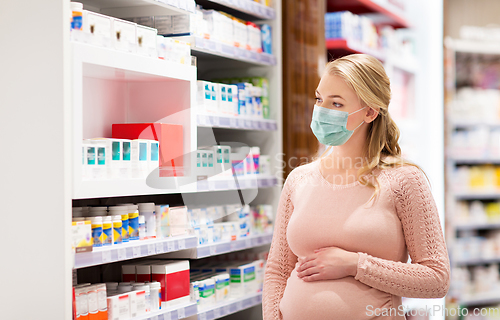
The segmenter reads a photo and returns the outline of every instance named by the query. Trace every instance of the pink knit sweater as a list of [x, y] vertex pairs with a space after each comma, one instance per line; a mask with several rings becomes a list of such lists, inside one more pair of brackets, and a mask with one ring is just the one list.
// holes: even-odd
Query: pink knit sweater
[[[380, 192], [376, 201], [369, 202], [374, 190], [357, 182], [346, 185], [332, 185], [320, 174], [319, 161], [295, 168], [288, 177], [282, 191], [275, 223], [275, 229], [265, 273], [263, 296], [263, 320], [294, 320], [405, 319], [401, 305], [401, 297], [436, 298], [445, 296], [449, 287], [449, 261], [436, 206], [425, 177], [419, 169], [413, 166], [406, 166], [388, 169], [378, 172]], [[306, 282], [299, 278], [295, 269], [298, 257], [306, 257], [317, 249], [334, 246], [359, 254], [356, 276], [333, 280]], [[407, 263], [409, 253], [411, 264]]]

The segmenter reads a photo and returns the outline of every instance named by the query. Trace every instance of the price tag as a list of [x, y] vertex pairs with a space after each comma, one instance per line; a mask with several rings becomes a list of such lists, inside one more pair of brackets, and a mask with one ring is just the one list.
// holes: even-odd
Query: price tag
[[165, 252], [163, 250], [163, 243], [156, 243], [156, 253], [159, 254], [157, 253], [161, 253]]
[[214, 318], [216, 319], [222, 317], [221, 310], [220, 308], [216, 308], [215, 310], [214, 308]]
[[252, 121], [250, 120], [245, 120], [245, 127], [247, 128], [251, 128], [252, 126]]
[[230, 313], [230, 309], [228, 305], [227, 305], [223, 307], [223, 311], [224, 315], [226, 315]]
[[150, 320], [158, 320], [158, 316], [153, 316], [148, 319]]
[[167, 244], [167, 250], [168, 252], [175, 251], [176, 249], [175, 245], [175, 241], [171, 240], [172, 241], [168, 241]]
[[232, 118], [230, 118], [230, 127], [234, 127], [233, 128], [237, 127], [237, 123], [236, 119]]
[[102, 252], [102, 262], [105, 263], [110, 262], [111, 260], [111, 252], [108, 250]]
[[186, 317], [185, 314], [185, 310], [183, 306], [182, 308], [178, 309], [178, 319], [182, 319]]
[[155, 248], [154, 244], [148, 244], [148, 255], [154, 255], [155, 253]]
[[182, 239], [178, 240], [178, 250], [184, 250], [186, 248], [185, 239]]
[[238, 301], [236, 305], [237, 309], [237, 310], [241, 310], [243, 309], [243, 305], [242, 301]]
[[125, 248], [121, 248], [119, 249], [118, 250], [118, 260], [125, 260], [126, 258], [126, 252]]
[[216, 253], [216, 246], [214, 245], [210, 247], [210, 255], [215, 255]]
[[245, 242], [245, 246], [248, 248], [252, 247], [252, 244], [251, 239], [246, 239]]
[[206, 320], [207, 318], [206, 313], [201, 313], [199, 316], [199, 320]]
[[216, 127], [220, 126], [220, 118], [218, 116], [214, 116], [212, 119], [212, 126], [216, 126]]
[[141, 252], [141, 247], [139, 246], [135, 247], [132, 248], [133, 252], [133, 257], [135, 258], [140, 256]]
[[171, 312], [167, 312], [169, 313], [165, 313], [163, 316], [163, 320], [171, 320]]

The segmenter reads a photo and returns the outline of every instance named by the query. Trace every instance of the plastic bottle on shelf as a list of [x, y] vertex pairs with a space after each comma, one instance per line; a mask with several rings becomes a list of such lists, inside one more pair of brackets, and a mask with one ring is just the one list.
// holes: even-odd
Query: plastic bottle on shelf
[[121, 285], [121, 283], [118, 287], [118, 292], [121, 293], [125, 293], [129, 292], [133, 290], [133, 286], [129, 284], [127, 285]]
[[114, 207], [110, 207], [109, 210], [111, 216], [119, 215], [121, 216], [122, 224], [122, 242], [128, 242], [129, 240], [129, 221], [128, 210], [128, 206], [116, 206]]
[[130, 241], [135, 240], [139, 240], [139, 215], [138, 206], [136, 205], [130, 205], [128, 206], [129, 212], [129, 239]]
[[113, 243], [114, 245], [121, 244], [122, 242], [122, 220], [121, 215], [117, 215], [113, 216]]
[[144, 290], [145, 292], [145, 312], [149, 312], [151, 309], [150, 304], [151, 306], [150, 293], [150, 286], [144, 283], [135, 283], [133, 286], [133, 290], [137, 290], [140, 291]]
[[139, 203], [138, 206], [140, 216], [144, 216], [145, 222], [145, 238], [147, 239], [156, 238], [156, 215], [155, 204], [153, 203]]
[[112, 217], [110, 216], [107, 216], [103, 217], [103, 246], [109, 246], [113, 244], [113, 226]]
[[146, 233], [145, 218], [143, 215], [139, 215], [139, 239], [141, 240], [145, 240], [146, 238]]
[[92, 217], [91, 220], [92, 233], [93, 241], [93, 246], [96, 247], [102, 247], [103, 245], [103, 221], [102, 217]]
[[107, 207], [101, 206], [97, 207], [91, 207], [88, 214], [90, 217], [105, 216], [107, 215]]
[[71, 13], [71, 29], [74, 30], [80, 30], [80, 32], [83, 28], [83, 5], [82, 3], [74, 2], [70, 2]]
[[159, 282], [155, 281], [148, 283], [148, 284], [150, 288], [150, 309], [153, 313], [153, 311], [157, 311], [160, 309], [161, 305], [161, 286]]

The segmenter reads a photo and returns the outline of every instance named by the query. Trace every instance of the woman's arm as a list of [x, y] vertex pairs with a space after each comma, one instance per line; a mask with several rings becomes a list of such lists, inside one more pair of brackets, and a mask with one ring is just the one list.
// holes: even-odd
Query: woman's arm
[[415, 298], [440, 298], [445, 296], [448, 291], [450, 283], [450, 269], [448, 255], [439, 219], [438, 211], [425, 177], [419, 169], [413, 166], [406, 166], [384, 173], [390, 184], [397, 212], [402, 224], [406, 243], [411, 260], [411, 264], [391, 261], [373, 257], [365, 253], [360, 253], [355, 278], [361, 282], [377, 289], [399, 296]]
[[279, 320], [283, 318], [279, 309], [279, 304], [283, 295], [287, 281], [297, 261], [297, 257], [292, 252], [289, 247], [286, 237], [286, 232], [289, 220], [293, 210], [293, 205], [291, 201], [291, 194], [295, 185], [292, 171], [285, 183], [280, 198], [276, 217], [273, 237], [269, 253], [265, 272], [263, 288], [263, 320]]

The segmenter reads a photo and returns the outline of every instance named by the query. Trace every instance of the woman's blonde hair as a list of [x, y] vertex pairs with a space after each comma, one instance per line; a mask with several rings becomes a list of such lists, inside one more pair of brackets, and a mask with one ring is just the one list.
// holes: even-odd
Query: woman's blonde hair
[[339, 76], [354, 90], [364, 106], [371, 108], [378, 112], [378, 116], [369, 124], [365, 160], [358, 172], [358, 180], [365, 185], [375, 188], [374, 197], [379, 191], [378, 179], [371, 180], [370, 178], [374, 169], [382, 169], [405, 165], [416, 165], [403, 159], [401, 155], [401, 149], [398, 142], [400, 135], [400, 131], [388, 112], [388, 108], [391, 98], [390, 81], [381, 62], [372, 56], [364, 54], [352, 54], [335, 60], [328, 63], [326, 67], [325, 73], [331, 75]]

